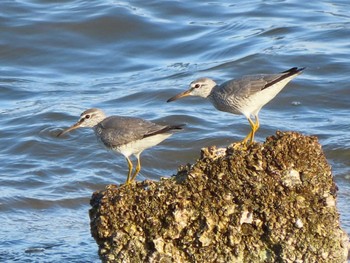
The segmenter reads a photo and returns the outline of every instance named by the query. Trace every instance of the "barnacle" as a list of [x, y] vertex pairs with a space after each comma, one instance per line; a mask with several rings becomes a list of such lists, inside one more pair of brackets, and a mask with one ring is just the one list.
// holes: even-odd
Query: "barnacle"
[[192, 165], [183, 165], [175, 176], [155, 182], [151, 181], [137, 182], [126, 187], [110, 185], [104, 190], [94, 193], [91, 200], [91, 232], [99, 247], [99, 254], [103, 262], [273, 262], [346, 262], [349, 244], [347, 235], [340, 227], [338, 213], [336, 209], [336, 187], [329, 166], [316, 137], [304, 136], [294, 132], [277, 132], [275, 136], [270, 136], [264, 144], [254, 143], [244, 148], [236, 143], [226, 149], [211, 147], [202, 149], [199, 160]]

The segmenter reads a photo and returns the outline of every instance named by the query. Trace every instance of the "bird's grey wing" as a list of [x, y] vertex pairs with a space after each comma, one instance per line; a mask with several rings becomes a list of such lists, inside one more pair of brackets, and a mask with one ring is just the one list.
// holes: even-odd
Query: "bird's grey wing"
[[258, 92], [262, 90], [270, 84], [279, 79], [285, 74], [281, 73], [279, 74], [267, 74], [253, 75], [249, 75], [245, 76], [240, 79], [236, 80], [235, 79], [225, 82], [218, 87], [220, 91], [228, 96], [234, 96], [247, 97]]
[[147, 134], [156, 132], [156, 131], [164, 128], [166, 126], [161, 126], [149, 121], [144, 120], [139, 118], [126, 117], [116, 116], [112, 116], [107, 118], [96, 126], [96, 132], [98, 133], [101, 140], [106, 146], [111, 147], [115, 147], [137, 140], [144, 138]]

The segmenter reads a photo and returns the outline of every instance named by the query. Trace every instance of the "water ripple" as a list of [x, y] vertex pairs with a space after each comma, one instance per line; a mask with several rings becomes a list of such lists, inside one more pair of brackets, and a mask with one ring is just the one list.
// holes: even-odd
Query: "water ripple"
[[213, 145], [223, 146], [242, 139], [249, 132], [249, 124], [244, 117], [216, 111], [211, 104], [199, 98], [189, 98], [166, 104], [167, 99], [186, 88], [193, 79], [203, 76], [211, 77], [218, 82], [248, 74], [279, 72], [294, 66], [307, 66], [305, 72], [291, 83], [270, 103], [260, 113], [261, 127], [257, 134], [257, 140], [262, 141], [277, 130], [294, 130], [318, 137], [332, 167], [339, 190], [338, 206], [344, 228], [350, 233], [350, 224], [348, 212], [350, 176], [349, 97], [349, 44], [346, 36], [350, 35], [349, 3], [341, 0], [332, 1], [308, 2], [278, 0], [274, 1], [248, 1], [240, 3], [229, 1], [212, 2], [144, 1], [99, 1], [65, 0], [58, 3], [48, 0], [22, 0], [2, 2], [0, 14], [0, 53], [2, 61], [0, 68], [0, 138], [1, 142], [0, 161], [2, 165], [0, 205], [0, 220], [7, 226], [0, 236], [0, 261], [71, 262], [98, 262], [97, 247], [89, 232], [88, 205], [91, 194], [111, 183], [123, 183], [126, 176], [127, 166], [123, 156], [112, 153], [99, 144], [91, 130], [77, 130], [61, 138], [56, 137], [57, 133], [77, 121], [81, 112], [87, 108], [101, 107], [109, 114], [140, 117], [163, 123], [186, 123], [186, 128], [154, 148], [146, 150], [142, 155], [143, 169], [138, 179], [154, 179], [175, 173], [178, 165], [196, 161], [202, 147]]

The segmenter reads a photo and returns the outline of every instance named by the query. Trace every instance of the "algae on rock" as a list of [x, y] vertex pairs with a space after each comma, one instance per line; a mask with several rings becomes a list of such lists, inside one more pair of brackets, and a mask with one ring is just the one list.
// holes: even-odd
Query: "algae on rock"
[[202, 149], [201, 157], [195, 164], [182, 167], [175, 176], [157, 182], [151, 181], [137, 182], [128, 186], [108, 185], [105, 190], [94, 193], [92, 197], [90, 214], [92, 234], [99, 247], [99, 255], [103, 262], [346, 262], [349, 248], [349, 241], [345, 232], [341, 229], [336, 204], [336, 194], [337, 188], [333, 180], [331, 169], [316, 138], [292, 132], [277, 132], [276, 136], [269, 137], [264, 144], [254, 143], [246, 149], [240, 149], [238, 145], [224, 149], [213, 147]]

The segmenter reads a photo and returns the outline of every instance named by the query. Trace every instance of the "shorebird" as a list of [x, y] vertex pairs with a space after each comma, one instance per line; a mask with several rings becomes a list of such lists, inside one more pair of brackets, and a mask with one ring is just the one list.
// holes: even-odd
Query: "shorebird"
[[[93, 128], [98, 139], [109, 149], [122, 154], [126, 158], [128, 165], [128, 173], [126, 183], [127, 185], [134, 180], [141, 169], [140, 155], [142, 151], [158, 144], [172, 135], [172, 131], [177, 130], [181, 130], [184, 124], [178, 125], [160, 125], [140, 118], [117, 116], [111, 116], [107, 117], [101, 109], [92, 108], [85, 111], [80, 115], [80, 119], [73, 125], [57, 134], [57, 137], [61, 136], [66, 133], [81, 127], [88, 127]], [[135, 156], [137, 160], [137, 165], [133, 174], [132, 175], [133, 165], [130, 159], [131, 154]]]
[[168, 99], [167, 102], [170, 102], [186, 96], [197, 96], [209, 99], [214, 106], [218, 110], [235, 114], [242, 114], [247, 118], [250, 124], [251, 128], [250, 132], [243, 141], [244, 144], [252, 143], [256, 132], [259, 128], [260, 124], [258, 115], [261, 108], [271, 100], [285, 87], [287, 83], [300, 74], [301, 74], [304, 68], [293, 67], [293, 68], [277, 74], [270, 74], [248, 75], [236, 80], [234, 79], [227, 81], [220, 85], [216, 84], [211, 78], [200, 78], [190, 83], [189, 89]]

